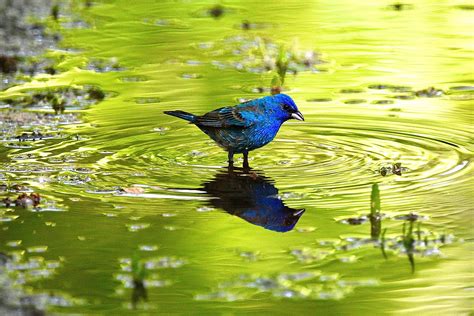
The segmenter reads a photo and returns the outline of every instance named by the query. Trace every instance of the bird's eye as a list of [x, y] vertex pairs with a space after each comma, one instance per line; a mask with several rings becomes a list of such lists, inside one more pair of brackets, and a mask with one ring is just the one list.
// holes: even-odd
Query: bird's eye
[[291, 106], [287, 105], [289, 104], [284, 104], [283, 109], [288, 112], [292, 112], [292, 110]]

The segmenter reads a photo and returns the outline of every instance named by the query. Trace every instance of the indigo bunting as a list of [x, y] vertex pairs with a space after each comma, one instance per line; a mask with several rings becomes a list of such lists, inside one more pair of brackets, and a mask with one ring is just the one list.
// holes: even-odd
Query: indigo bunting
[[278, 196], [278, 190], [274, 185], [272, 180], [255, 172], [249, 173], [245, 171], [236, 171], [232, 167], [227, 171], [217, 173], [212, 180], [203, 184], [203, 189], [216, 199], [210, 199], [209, 204], [215, 207], [223, 209], [230, 214], [237, 216], [252, 224], [257, 225], [269, 230], [280, 232], [286, 232], [292, 230], [306, 209], [295, 209], [286, 206]]
[[248, 152], [261, 147], [267, 144], [273, 140], [282, 124], [289, 119], [305, 120], [303, 116], [299, 111], [295, 103], [288, 95], [282, 94], [278, 94], [248, 101], [234, 106], [223, 107], [212, 111], [200, 116], [178, 110], [172, 111], [165, 111], [164, 113], [170, 115], [186, 120], [198, 127], [219, 145], [227, 151], [229, 164], [233, 165], [233, 155], [236, 153], [242, 153], [244, 157], [244, 166], [248, 167]]

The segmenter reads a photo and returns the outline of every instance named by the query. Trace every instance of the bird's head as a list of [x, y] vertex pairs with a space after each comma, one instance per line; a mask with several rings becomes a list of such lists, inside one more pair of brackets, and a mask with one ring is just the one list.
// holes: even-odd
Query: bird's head
[[275, 110], [280, 118], [284, 121], [291, 119], [296, 119], [304, 122], [304, 118], [302, 114], [298, 109], [295, 103], [289, 95], [283, 94], [278, 94], [273, 96], [272, 95], [273, 101], [277, 107]]

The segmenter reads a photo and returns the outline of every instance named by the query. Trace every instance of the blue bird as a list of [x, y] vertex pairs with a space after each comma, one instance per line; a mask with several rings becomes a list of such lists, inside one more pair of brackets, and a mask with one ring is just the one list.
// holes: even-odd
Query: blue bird
[[282, 124], [291, 118], [304, 121], [304, 117], [298, 109], [294, 101], [288, 95], [282, 94], [278, 94], [248, 101], [234, 106], [223, 107], [212, 111], [200, 116], [178, 110], [172, 111], [165, 111], [164, 113], [170, 115], [186, 120], [198, 127], [212, 139], [221, 147], [228, 151], [228, 157], [229, 165], [233, 165], [233, 155], [237, 153], [242, 153], [244, 157], [244, 167], [248, 167], [248, 152], [261, 147], [267, 144], [273, 140]]

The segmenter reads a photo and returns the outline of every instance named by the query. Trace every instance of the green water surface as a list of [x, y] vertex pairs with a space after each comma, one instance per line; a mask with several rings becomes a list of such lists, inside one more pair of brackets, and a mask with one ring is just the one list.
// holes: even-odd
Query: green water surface
[[[45, 75], [32, 82], [1, 92], [8, 97], [31, 87], [94, 84], [109, 92], [106, 100], [83, 111], [82, 124], [65, 127], [65, 132], [82, 138], [55, 140], [30, 149], [0, 148], [0, 164], [3, 169], [13, 166], [38, 165], [52, 169], [48, 172], [30, 173], [3, 172], [12, 181], [26, 182], [61, 211], [33, 211], [16, 207], [2, 213], [14, 220], [0, 222], [2, 249], [27, 259], [59, 263], [46, 278], [27, 277], [24, 286], [36, 293], [54, 293], [68, 298], [70, 306], [49, 306], [52, 312], [87, 314], [128, 314], [132, 312], [131, 258], [135, 255], [148, 265], [145, 280], [149, 300], [136, 305], [137, 312], [189, 314], [334, 314], [355, 315], [411, 313], [430, 314], [469, 314], [473, 304], [473, 146], [472, 135], [473, 109], [473, 10], [464, 10], [460, 1], [417, 1], [398, 12], [386, 1], [225, 1], [223, 15], [215, 19], [207, 13], [216, 2], [186, 1], [119, 1], [95, 1], [90, 9], [78, 2], [70, 8], [89, 27], [63, 30], [62, 47], [74, 47], [59, 64], [63, 72], [54, 76]], [[205, 182], [225, 186], [218, 176], [225, 173], [227, 155], [194, 126], [163, 114], [165, 110], [179, 109], [200, 114], [222, 106], [237, 104], [240, 99], [264, 97], [275, 72], [257, 73], [236, 67], [252, 53], [235, 48], [263, 40], [296, 51], [316, 51], [323, 62], [315, 64], [314, 69], [287, 75], [284, 88], [305, 116], [305, 122], [291, 121], [284, 124], [273, 143], [250, 153], [251, 177], [262, 178], [292, 210], [305, 210], [291, 231], [282, 233], [266, 229], [225, 211], [211, 201], [220, 197], [205, 190]], [[371, 241], [370, 221], [357, 225], [346, 224], [347, 219], [367, 215], [370, 211], [371, 184], [379, 184], [387, 250], [384, 258], [379, 242]], [[420, 217], [413, 225], [414, 237], [420, 245], [425, 238], [430, 242], [414, 252], [414, 273], [403, 244], [403, 225], [406, 233], [411, 222], [402, 219], [411, 212]], [[90, 60], [112, 60], [120, 65], [122, 71], [98, 72], [86, 69]], [[56, 181], [65, 170], [88, 180], [83, 183]], [[416, 96], [413, 92], [431, 87], [445, 91], [440, 97]], [[401, 162], [402, 174], [381, 176], [380, 169]], [[34, 153], [34, 158], [23, 162], [12, 158], [21, 153]], [[240, 26], [245, 19], [254, 24], [248, 31]], [[390, 249], [390, 240], [400, 242]]]

